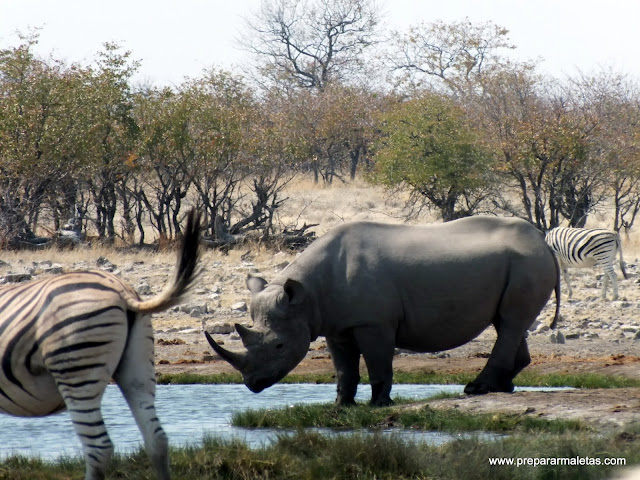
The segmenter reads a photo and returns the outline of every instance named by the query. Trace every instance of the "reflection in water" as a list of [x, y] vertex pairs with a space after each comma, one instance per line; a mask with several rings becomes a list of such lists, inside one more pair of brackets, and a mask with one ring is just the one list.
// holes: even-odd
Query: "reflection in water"
[[[240, 438], [252, 446], [258, 446], [272, 442], [281, 431], [266, 429], [245, 429], [230, 426], [230, 420], [233, 413], [248, 409], [273, 408], [302, 403], [329, 403], [335, 399], [335, 385], [297, 384], [277, 384], [258, 394], [251, 394], [244, 385], [158, 385], [156, 404], [158, 415], [173, 447], [198, 443], [205, 434], [226, 438]], [[81, 456], [81, 448], [67, 413], [41, 418], [19, 418], [0, 414], [0, 459], [14, 452], [54, 460], [60, 455]], [[103, 401], [103, 414], [109, 433], [117, 451], [126, 452], [137, 449], [142, 439], [128, 408], [117, 387], [110, 384], [106, 389]], [[392, 393], [398, 397], [422, 399], [442, 392], [457, 393], [462, 392], [463, 385], [411, 385], [395, 384]], [[438, 444], [457, 437], [456, 435], [433, 432], [405, 431], [402, 435], [409, 435], [424, 441]], [[357, 400], [368, 401], [371, 390], [365, 385], [359, 388]]]

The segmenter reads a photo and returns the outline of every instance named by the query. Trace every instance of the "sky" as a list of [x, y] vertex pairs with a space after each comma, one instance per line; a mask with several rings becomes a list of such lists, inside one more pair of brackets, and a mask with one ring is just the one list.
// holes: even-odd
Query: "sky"
[[[69, 62], [90, 63], [105, 42], [116, 42], [131, 52], [133, 58], [141, 61], [141, 68], [134, 80], [159, 86], [178, 85], [187, 77], [198, 77], [206, 68], [215, 67], [233, 70], [245, 60], [248, 54], [237, 48], [237, 40], [243, 25], [243, 19], [259, 9], [261, 0], [113, 0], [106, 2], [86, 0], [0, 0], [0, 49], [20, 44], [16, 32], [27, 33], [32, 27], [40, 28], [40, 39], [36, 52], [43, 57], [49, 56]], [[510, 42], [517, 46], [516, 55], [520, 60], [541, 59], [541, 72], [560, 77], [580, 72], [589, 73], [610, 68], [640, 80], [640, 0], [378, 0], [383, 12], [382, 19], [387, 28], [401, 30], [421, 22], [470, 20], [474, 22], [491, 21], [508, 29]]]

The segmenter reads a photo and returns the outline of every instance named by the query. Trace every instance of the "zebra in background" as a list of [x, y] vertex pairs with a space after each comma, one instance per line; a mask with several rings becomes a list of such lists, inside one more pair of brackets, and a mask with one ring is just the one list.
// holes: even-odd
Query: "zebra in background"
[[113, 446], [106, 430], [101, 412], [101, 401], [106, 386], [113, 377], [125, 397], [144, 439], [145, 448], [159, 479], [169, 479], [168, 439], [156, 415], [154, 402], [155, 394], [154, 340], [150, 314], [162, 311], [178, 303], [193, 281], [198, 260], [200, 217], [193, 209], [189, 214], [173, 280], [157, 297], [142, 301], [132, 288], [114, 275], [101, 271], [68, 273], [27, 283], [0, 287], [0, 412], [21, 416], [42, 416], [68, 410], [75, 430], [83, 446], [86, 465], [86, 480], [103, 479], [107, 465], [113, 453]]
[[598, 267], [603, 269], [605, 273], [603, 277], [602, 298], [606, 300], [606, 292], [609, 278], [611, 281], [614, 301], [618, 298], [618, 288], [616, 275], [612, 266], [619, 252], [619, 265], [625, 279], [629, 278], [624, 265], [620, 236], [615, 232], [603, 229], [592, 229], [557, 227], [547, 233], [545, 239], [547, 243], [555, 253], [558, 259], [568, 291], [569, 299], [573, 296], [567, 268], [581, 268]]

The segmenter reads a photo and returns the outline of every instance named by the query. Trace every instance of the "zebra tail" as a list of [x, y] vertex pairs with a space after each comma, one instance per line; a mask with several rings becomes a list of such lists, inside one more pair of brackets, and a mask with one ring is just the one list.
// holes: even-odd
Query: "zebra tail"
[[619, 265], [623, 275], [625, 279], [629, 278], [627, 273], [625, 269], [625, 266], [623, 258], [622, 245], [621, 239], [619, 234], [618, 232], [617, 239], [617, 243], [619, 254]]
[[552, 322], [550, 325], [550, 329], [555, 329], [557, 325], [560, 313], [561, 293], [561, 272], [558, 260], [556, 255], [551, 248], [550, 250], [555, 262], [557, 274], [557, 278], [555, 287], [556, 307], [554, 317]]
[[197, 275], [196, 268], [199, 258], [199, 243], [201, 224], [201, 216], [195, 209], [191, 209], [188, 214], [187, 221], [180, 250], [178, 257], [178, 264], [176, 268], [174, 276], [170, 284], [156, 297], [143, 301], [132, 298], [127, 299], [127, 307], [131, 310], [145, 314], [156, 313], [167, 309], [179, 303], [184, 294], [186, 293]]

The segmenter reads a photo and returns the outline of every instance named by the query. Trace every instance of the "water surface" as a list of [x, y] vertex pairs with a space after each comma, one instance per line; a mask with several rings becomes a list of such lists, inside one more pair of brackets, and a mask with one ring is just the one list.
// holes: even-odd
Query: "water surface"
[[[160, 419], [173, 447], [199, 443], [205, 434], [227, 438], [240, 438], [252, 446], [258, 446], [273, 441], [281, 430], [265, 429], [247, 429], [230, 426], [230, 421], [233, 413], [249, 409], [272, 408], [304, 403], [328, 403], [335, 399], [336, 387], [332, 384], [277, 384], [258, 394], [253, 394], [243, 385], [158, 385], [156, 405]], [[0, 459], [14, 453], [51, 459], [55, 459], [62, 455], [81, 456], [81, 445], [75, 434], [68, 413], [64, 413], [42, 418], [21, 418], [0, 414]], [[102, 407], [104, 419], [117, 452], [127, 452], [135, 450], [143, 442], [134, 420], [117, 386], [109, 385], [106, 390]], [[464, 385], [420, 385], [394, 384], [393, 395], [405, 398], [423, 399], [442, 392], [461, 393]], [[406, 435], [417, 436], [420, 440], [438, 444], [460, 436], [446, 433], [406, 431]], [[370, 389], [366, 384], [358, 389], [357, 401], [369, 401]]]

